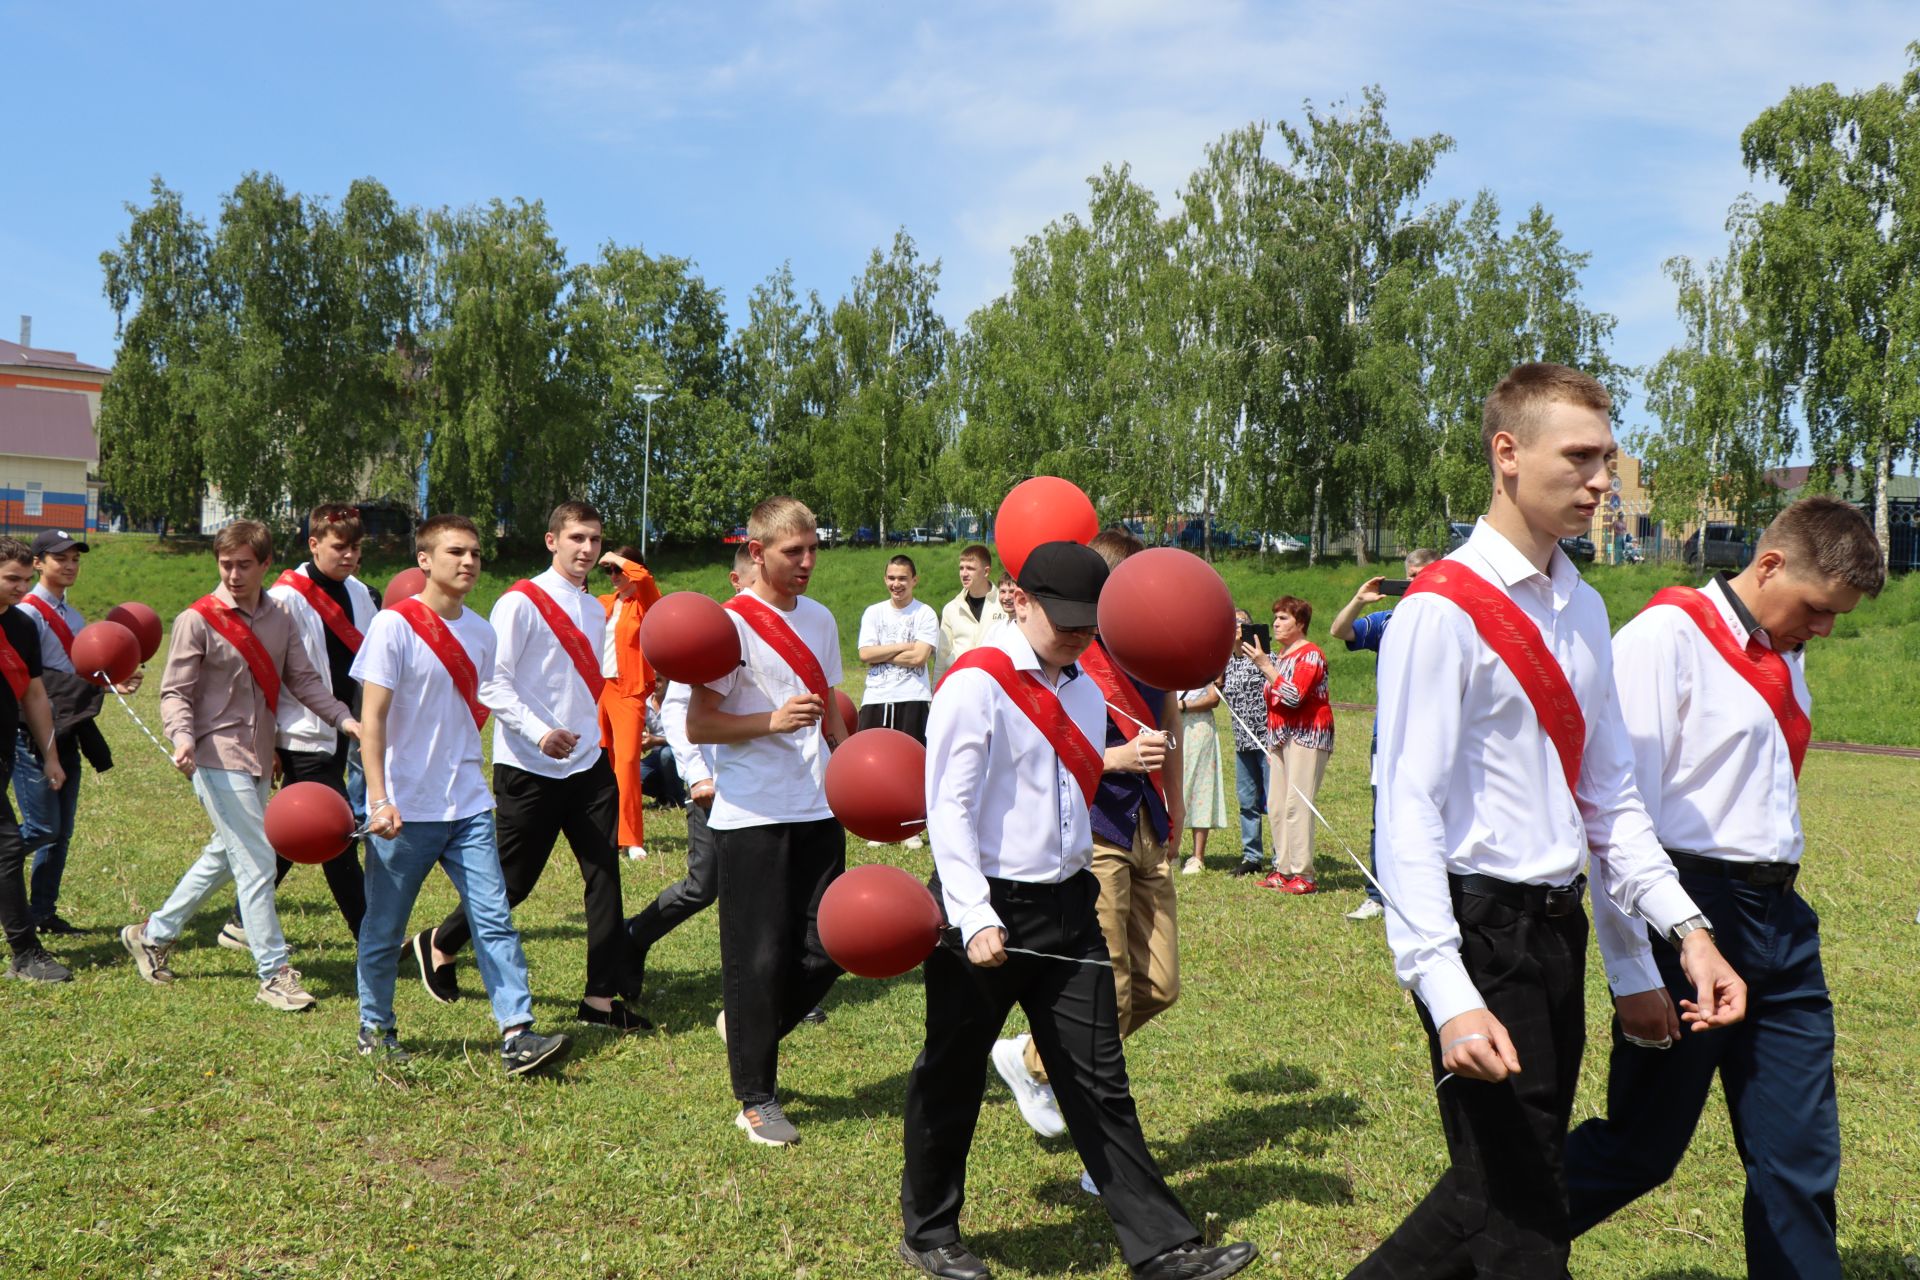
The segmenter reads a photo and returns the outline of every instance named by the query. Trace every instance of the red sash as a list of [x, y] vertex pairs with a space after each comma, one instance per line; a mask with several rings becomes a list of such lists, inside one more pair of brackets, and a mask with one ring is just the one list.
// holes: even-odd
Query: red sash
[[1772, 712], [1788, 746], [1793, 770], [1797, 780], [1811, 739], [1811, 724], [1795, 696], [1789, 667], [1783, 656], [1769, 647], [1743, 648], [1728, 629], [1714, 604], [1696, 589], [1673, 585], [1657, 592], [1645, 608], [1671, 604], [1683, 610], [1732, 668], [1754, 688]]
[[531, 581], [522, 579], [508, 588], [508, 592], [520, 594], [532, 602], [553, 633], [587, 687], [596, 703], [606, 682], [600, 668], [600, 657], [578, 625], [552, 598], [546, 591]]
[[458, 694], [466, 704], [477, 730], [483, 729], [490, 713], [478, 700], [479, 675], [470, 656], [442, 617], [417, 597], [410, 597], [391, 606], [441, 662]]
[[1547, 647], [1537, 625], [1507, 595], [1458, 561], [1446, 560], [1423, 571], [1406, 590], [1406, 597], [1430, 592], [1452, 601], [1468, 615], [1482, 641], [1501, 658], [1524, 690], [1539, 723], [1557, 750], [1569, 791], [1577, 794], [1586, 732], [1585, 719], [1567, 675]]
[[[1097, 639], [1082, 655], [1079, 665], [1102, 691], [1108, 706], [1108, 718], [1125, 740], [1131, 741], [1143, 726], [1158, 728], [1157, 717], [1141, 697], [1133, 681], [1116, 668]], [[1166, 798], [1161, 769], [1146, 774], [1164, 806]]]
[[24, 597], [24, 601], [36, 608], [59, 642], [64, 652], [71, 656], [74, 634], [57, 609], [40, 596], [30, 593]]
[[804, 687], [812, 694], [825, 698], [828, 694], [828, 685], [819, 661], [779, 612], [749, 593], [741, 593], [727, 601], [724, 607], [743, 618], [752, 630], [783, 659]]
[[209, 594], [194, 602], [189, 608], [201, 615], [214, 630], [240, 653], [260, 690], [264, 693], [270, 712], [277, 714], [281, 680], [279, 672], [253, 630], [231, 608]]
[[1103, 755], [1067, 714], [1056, 693], [1030, 672], [1017, 672], [1005, 651], [987, 645], [968, 651], [952, 663], [942, 677], [942, 686], [956, 670], [981, 669], [994, 679], [1009, 699], [1041, 732], [1078, 783], [1089, 808], [1094, 804], [1104, 767]]
[[0, 630], [0, 671], [4, 676], [17, 701], [22, 700], [29, 687], [32, 678], [25, 660], [4, 633]]
[[345, 611], [312, 578], [292, 568], [283, 572], [273, 585], [294, 589], [316, 613], [330, 632], [352, 653], [358, 653], [364, 640], [363, 634], [355, 627]]

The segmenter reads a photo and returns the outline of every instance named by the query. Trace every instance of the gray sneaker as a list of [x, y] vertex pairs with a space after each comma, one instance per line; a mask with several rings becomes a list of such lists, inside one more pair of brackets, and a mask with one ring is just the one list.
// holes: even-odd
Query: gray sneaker
[[6, 978], [45, 983], [57, 983], [71, 981], [72, 972], [42, 948], [35, 948], [14, 956], [5, 973]]
[[744, 1105], [735, 1122], [736, 1126], [746, 1133], [754, 1144], [785, 1146], [797, 1144], [801, 1138], [797, 1129], [787, 1117], [777, 1100], [769, 1099], [765, 1101]]
[[313, 1007], [318, 1002], [301, 984], [300, 972], [284, 964], [273, 976], [262, 982], [256, 996], [257, 1000], [279, 1010], [291, 1012], [303, 1012]]
[[161, 985], [172, 983], [175, 979], [174, 973], [168, 966], [168, 959], [174, 942], [156, 945], [147, 940], [144, 922], [125, 926], [120, 932], [120, 938], [125, 948], [132, 956], [142, 978], [150, 983]]
[[217, 944], [221, 947], [243, 952], [250, 952], [250, 945], [244, 925], [230, 919], [223, 926], [216, 938]]
[[392, 1063], [407, 1063], [412, 1056], [400, 1045], [395, 1028], [378, 1030], [363, 1024], [359, 1029], [357, 1051], [360, 1056], [379, 1056]]

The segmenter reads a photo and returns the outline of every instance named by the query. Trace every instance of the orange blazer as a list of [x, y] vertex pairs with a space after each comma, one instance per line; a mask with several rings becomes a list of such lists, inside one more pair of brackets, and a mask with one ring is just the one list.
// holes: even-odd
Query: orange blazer
[[[630, 562], [621, 571], [628, 581], [638, 584], [639, 591], [614, 623], [617, 674], [607, 683], [619, 697], [646, 698], [657, 683], [655, 673], [643, 655], [639, 641], [639, 631], [647, 609], [659, 600], [662, 594], [650, 571], [643, 566]], [[618, 602], [617, 592], [597, 596], [610, 620], [613, 616]]]

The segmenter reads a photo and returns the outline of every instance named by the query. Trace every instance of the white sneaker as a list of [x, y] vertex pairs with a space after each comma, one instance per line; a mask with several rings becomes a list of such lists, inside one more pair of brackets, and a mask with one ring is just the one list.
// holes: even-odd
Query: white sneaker
[[997, 1040], [991, 1054], [993, 1065], [1013, 1094], [1023, 1118], [1036, 1133], [1044, 1137], [1053, 1137], [1065, 1132], [1066, 1125], [1050, 1085], [1040, 1081], [1027, 1070], [1024, 1060], [1024, 1052], [1028, 1035], [1015, 1038]]
[[1083, 1192], [1094, 1197], [1100, 1197], [1101, 1193], [1092, 1180], [1089, 1172], [1083, 1169], [1080, 1175], [1079, 1184]]
[[877, 841], [869, 840], [866, 842], [866, 846], [871, 849], [877, 849], [882, 847], [881, 843]]
[[282, 1011], [301, 1012], [312, 1008], [318, 1001], [302, 987], [300, 972], [284, 964], [273, 976], [262, 982], [256, 996], [257, 1000]]
[[1369, 921], [1380, 917], [1385, 913], [1382, 905], [1368, 898], [1359, 907], [1345, 914], [1345, 918], [1351, 921], [1360, 922]]
[[920, 835], [917, 834], [908, 838], [904, 843], [905, 848], [911, 850], [918, 850], [924, 847], [924, 841]]
[[229, 920], [224, 924], [216, 940], [219, 947], [250, 953], [250, 944], [244, 926]]
[[1191, 855], [1184, 863], [1181, 870], [1181, 874], [1186, 875], [1198, 874], [1204, 871], [1204, 863], [1198, 855]]
[[626, 856], [629, 860], [646, 860], [647, 854], [643, 846], [637, 845], [632, 846], [627, 846], [624, 851]]
[[726, 1017], [724, 1008], [717, 1016], [714, 1024], [716, 1032], [724, 1044], [727, 1040]]

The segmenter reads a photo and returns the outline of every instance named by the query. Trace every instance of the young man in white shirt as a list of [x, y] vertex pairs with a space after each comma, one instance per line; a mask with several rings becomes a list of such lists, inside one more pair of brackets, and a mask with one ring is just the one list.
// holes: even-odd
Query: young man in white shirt
[[991, 576], [992, 554], [983, 544], [971, 544], [960, 553], [958, 573], [962, 589], [943, 608], [940, 615], [940, 642], [936, 662], [935, 678], [967, 651], [983, 642], [990, 630], [1010, 619]]
[[1747, 1178], [1745, 1226], [1748, 1275], [1759, 1280], [1839, 1280], [1835, 1200], [1841, 1150], [1833, 1068], [1835, 1024], [1821, 961], [1817, 917], [1794, 889], [1804, 849], [1797, 780], [1811, 734], [1802, 647], [1885, 583], [1885, 567], [1871, 524], [1850, 504], [1819, 496], [1790, 505], [1761, 535], [1751, 563], [1732, 578], [1722, 573], [1703, 589], [1666, 588], [1614, 637], [1614, 681], [1632, 746], [1637, 784], [1684, 888], [1714, 920], [1718, 943], [1748, 983], [1747, 1017], [1738, 1027], [1683, 1035], [1674, 1003], [1691, 990], [1672, 955], [1644, 926], [1597, 902], [1596, 926], [1617, 1012], [1605, 1116], [1582, 1123], [1567, 1139], [1567, 1172], [1573, 1230], [1577, 1235], [1667, 1180], [1685, 1151], [1718, 1072]]
[[1570, 1244], [1563, 1150], [1585, 1036], [1583, 997], [1587, 922], [1581, 900], [1589, 850], [1599, 890], [1673, 940], [1694, 993], [1684, 1018], [1694, 1028], [1729, 1025], [1743, 1015], [1745, 992], [1662, 850], [1633, 783], [1631, 750], [1614, 696], [1605, 605], [1558, 547], [1558, 539], [1585, 530], [1611, 482], [1607, 463], [1615, 451], [1606, 390], [1587, 374], [1553, 364], [1514, 368], [1486, 400], [1482, 432], [1494, 475], [1490, 509], [1464, 547], [1420, 575], [1397, 608], [1379, 660], [1379, 874], [1388, 904], [1386, 926], [1398, 977], [1417, 997], [1453, 1165], [1353, 1277], [1565, 1276]]
[[858, 728], [889, 727], [905, 732], [924, 744], [932, 688], [928, 672], [941, 638], [940, 622], [931, 607], [913, 598], [918, 574], [911, 558], [901, 553], [889, 559], [884, 576], [889, 598], [865, 609], [857, 639], [859, 659], [868, 666]]
[[707, 822], [717, 839], [724, 1008], [719, 1027], [727, 1042], [732, 1088], [741, 1108], [734, 1122], [755, 1143], [788, 1146], [800, 1138], [777, 1098], [778, 1043], [819, 1003], [841, 972], [820, 944], [816, 920], [821, 896], [845, 868], [845, 833], [824, 799], [824, 772], [830, 747], [848, 734], [831, 693], [842, 677], [838, 632], [831, 612], [806, 596], [819, 543], [813, 513], [796, 499], [775, 496], [754, 507], [746, 528], [757, 575], [750, 587], [728, 602], [743, 653], [739, 667], [722, 679], [691, 690], [686, 727], [691, 743], [715, 745], [716, 796]]
[[[313, 509], [308, 516], [309, 561], [282, 573], [267, 593], [290, 614], [309, 662], [327, 678], [335, 697], [358, 713], [360, 692], [350, 670], [378, 606], [371, 590], [354, 575], [361, 557], [362, 527], [358, 508], [343, 504], [324, 504]], [[356, 742], [339, 733], [291, 695], [285, 695], [276, 714], [276, 749], [282, 785], [314, 780], [349, 799], [357, 825], [364, 822], [364, 791]], [[358, 840], [322, 867], [330, 891], [349, 930], [356, 938], [366, 907]], [[217, 938], [221, 945], [240, 950], [249, 949], [237, 906]], [[283, 857], [277, 859], [276, 889], [295, 864]]]
[[1256, 1256], [1250, 1243], [1203, 1249], [1200, 1231], [1167, 1186], [1146, 1145], [1127, 1080], [1106, 937], [1100, 923], [1089, 810], [1104, 767], [1105, 698], [1077, 665], [1094, 638], [1098, 596], [1109, 572], [1101, 555], [1079, 544], [1051, 541], [1028, 554], [1015, 595], [1015, 620], [952, 668], [933, 704], [925, 790], [936, 871], [932, 884], [959, 946], [938, 946], [925, 962], [926, 1040], [909, 1080], [904, 1117], [903, 1261], [942, 1280], [984, 1280], [989, 1271], [959, 1238], [966, 1165], [983, 1094], [986, 1063], [1011, 1007], [1024, 1008], [1080, 1157], [1101, 1189], [1124, 1256], [1139, 1280], [1213, 1280], [1236, 1273]]
[[496, 639], [492, 627], [464, 604], [480, 568], [479, 531], [466, 517], [440, 514], [423, 522], [416, 534], [417, 559], [428, 580], [420, 593], [375, 616], [352, 670], [362, 685], [370, 844], [366, 869], [368, 904], [358, 945], [359, 1053], [403, 1062], [409, 1056], [398, 1041], [392, 1002], [407, 922], [422, 883], [436, 864], [443, 868], [459, 894], [475, 940], [476, 960], [502, 1034], [502, 1068], [514, 1076], [559, 1063], [570, 1045], [565, 1036], [534, 1033], [526, 958], [510, 915], [507, 891], [494, 838], [493, 805], [482, 770], [483, 675], [492, 669]]
[[[603, 552], [600, 513], [584, 502], [567, 501], [553, 509], [546, 538], [552, 566], [535, 578], [514, 583], [496, 602], [489, 619], [498, 639], [495, 663], [483, 674], [482, 701], [494, 711], [494, 789], [498, 804], [498, 848], [510, 905], [517, 905], [531, 893], [545, 869], [558, 836], [564, 833], [582, 873], [587, 931], [586, 984], [577, 1020], [619, 1031], [649, 1029], [651, 1024], [619, 999], [632, 988], [631, 949], [622, 912], [617, 841], [618, 784], [601, 742], [599, 701], [605, 681], [602, 669], [605, 608], [585, 587]], [[416, 934], [410, 945], [427, 992], [444, 1003], [459, 998], [452, 960], [469, 938], [468, 921], [457, 907], [437, 928]]]

